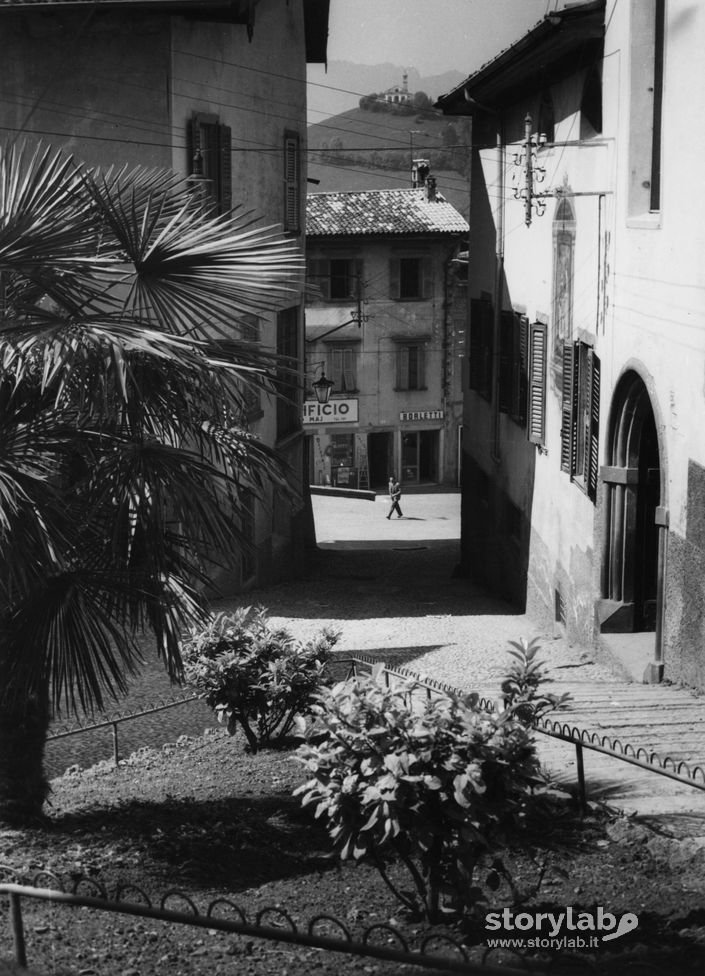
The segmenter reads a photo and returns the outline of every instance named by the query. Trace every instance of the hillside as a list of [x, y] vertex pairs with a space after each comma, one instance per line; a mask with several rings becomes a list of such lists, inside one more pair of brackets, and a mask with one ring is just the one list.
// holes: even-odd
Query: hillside
[[399, 114], [388, 112], [377, 112], [356, 108], [332, 117], [308, 128], [309, 152], [309, 179], [320, 181], [309, 186], [309, 192], [326, 192], [392, 188], [410, 185], [412, 158], [424, 158], [429, 160], [440, 191], [460, 212], [467, 216], [468, 200], [466, 169], [468, 155], [469, 125], [464, 119], [449, 119], [432, 110], [421, 113]]
[[308, 65], [308, 89], [309, 122], [313, 124], [356, 107], [362, 95], [375, 91], [383, 91], [401, 82], [405, 69], [408, 76], [408, 85], [411, 92], [424, 91], [433, 100], [452, 89], [463, 80], [466, 74], [457, 70], [449, 70], [440, 75], [422, 76], [414, 66], [406, 68], [389, 62], [371, 65], [354, 63], [349, 61], [332, 61], [325, 65]]

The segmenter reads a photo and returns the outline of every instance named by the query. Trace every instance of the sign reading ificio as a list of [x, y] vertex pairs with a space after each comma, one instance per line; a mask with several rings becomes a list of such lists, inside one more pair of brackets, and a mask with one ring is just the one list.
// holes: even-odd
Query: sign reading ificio
[[303, 424], [355, 423], [358, 421], [358, 399], [336, 399], [324, 404], [308, 400], [303, 403]]

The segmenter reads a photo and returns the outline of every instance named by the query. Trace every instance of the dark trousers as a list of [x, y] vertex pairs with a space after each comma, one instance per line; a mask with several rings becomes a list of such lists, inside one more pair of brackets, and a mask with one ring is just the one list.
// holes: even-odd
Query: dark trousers
[[400, 508], [398, 499], [393, 499], [387, 518], [391, 518], [392, 514], [396, 511], [398, 517], [402, 517], [402, 512]]

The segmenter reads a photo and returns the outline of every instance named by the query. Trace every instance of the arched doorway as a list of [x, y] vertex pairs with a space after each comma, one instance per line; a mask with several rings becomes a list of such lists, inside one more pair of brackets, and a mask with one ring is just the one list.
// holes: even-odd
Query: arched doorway
[[656, 631], [659, 617], [659, 526], [657, 517], [661, 504], [661, 463], [656, 423], [650, 398], [644, 382], [636, 372], [630, 371], [623, 376], [615, 391], [608, 444], [608, 464], [601, 471], [606, 490], [605, 542], [602, 586], [605, 605], [601, 628], [603, 632]]

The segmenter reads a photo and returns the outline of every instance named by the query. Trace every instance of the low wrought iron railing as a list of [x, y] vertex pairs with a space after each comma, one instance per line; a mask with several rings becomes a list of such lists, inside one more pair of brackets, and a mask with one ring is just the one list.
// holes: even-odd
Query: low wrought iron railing
[[[176, 890], [167, 891], [154, 903], [146, 891], [133, 884], [117, 885], [111, 898], [105, 886], [92, 877], [81, 877], [73, 881], [70, 890], [66, 890], [59, 875], [45, 871], [36, 874], [31, 885], [8, 881], [0, 882], [0, 899], [5, 895], [9, 900], [9, 913], [16, 963], [23, 968], [27, 968], [27, 950], [22, 909], [23, 899], [31, 899], [197, 927], [243, 936], [408, 965], [437, 972], [487, 976], [526, 976], [528, 971], [540, 976], [546, 969], [496, 965], [486, 961], [487, 949], [482, 960], [473, 961], [460, 941], [444, 933], [428, 933], [414, 949], [401, 932], [387, 923], [377, 923], [363, 930], [359, 938], [354, 938], [344, 921], [328, 914], [319, 914], [298, 926], [290, 913], [278, 906], [263, 906], [252, 919], [232, 899], [220, 897], [210, 902], [204, 912], [200, 912], [194, 900], [186, 893]], [[12, 868], [0, 865], [0, 878], [16, 875]], [[444, 949], [453, 955], [442, 954]], [[55, 887], [43, 887], [48, 883]]]
[[136, 709], [131, 711], [113, 714], [98, 722], [91, 722], [84, 725], [79, 725], [60, 728], [47, 737], [47, 742], [57, 741], [69, 737], [108, 728], [112, 728], [113, 758], [115, 766], [119, 765], [120, 759], [118, 728], [120, 724], [176, 707], [201, 700], [196, 694], [167, 700], [159, 699], [147, 709]]
[[[705, 791], [705, 767], [658, 754], [641, 747], [635, 747], [616, 738], [596, 733], [549, 716], [538, 718], [535, 724], [536, 731], [553, 738], [572, 744], [576, 751], [576, 765], [580, 803], [584, 809], [588, 803], [583, 750], [588, 749], [634, 765], [647, 771], [667, 777], [694, 788]], [[468, 690], [461, 690], [450, 685], [424, 676], [404, 667], [388, 667], [383, 660], [362, 654], [358, 654], [351, 658], [351, 673], [355, 675], [357, 667], [369, 670], [376, 665], [383, 664], [385, 676], [388, 680], [396, 676], [404, 680], [411, 680], [426, 690], [427, 694], [448, 694], [459, 695], [468, 694]], [[480, 697], [478, 701], [480, 708], [492, 712], [495, 708], [495, 703], [488, 699]]]

